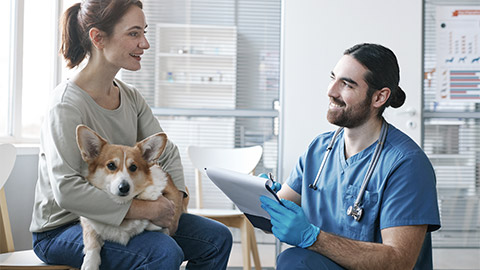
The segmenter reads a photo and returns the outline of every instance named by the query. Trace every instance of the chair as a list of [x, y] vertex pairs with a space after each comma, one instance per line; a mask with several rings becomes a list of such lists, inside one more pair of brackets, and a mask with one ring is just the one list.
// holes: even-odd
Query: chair
[[18, 251], [14, 251], [14, 246], [7, 206], [5, 192], [3, 188], [13, 168], [16, 158], [16, 150], [14, 146], [10, 144], [0, 144], [0, 165], [1, 163], [0, 172], [0, 269], [72, 269], [71, 267], [67, 266], [48, 265], [42, 262], [35, 254], [32, 250]]
[[207, 209], [203, 208], [202, 191], [202, 172], [204, 168], [213, 166], [232, 170], [243, 173], [253, 173], [256, 166], [261, 158], [263, 150], [261, 146], [257, 146], [241, 148], [212, 148], [193, 146], [189, 146], [187, 150], [190, 159], [195, 169], [195, 181], [196, 208], [192, 209], [188, 209], [189, 213], [196, 214], [216, 220], [224, 224], [229, 227], [239, 228], [241, 232], [241, 238], [243, 258], [243, 270], [251, 270], [251, 265], [250, 254], [251, 252], [256, 270], [261, 270], [261, 266], [259, 258], [257, 245], [254, 230], [252, 225], [241, 211], [233, 209]]

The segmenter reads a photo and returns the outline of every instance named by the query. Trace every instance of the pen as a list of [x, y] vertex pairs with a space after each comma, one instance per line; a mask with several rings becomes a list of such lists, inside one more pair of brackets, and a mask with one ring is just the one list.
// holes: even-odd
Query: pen
[[[268, 185], [268, 181], [265, 185], [267, 189], [275, 198], [282, 206], [285, 206], [281, 201], [274, 190]], [[272, 183], [272, 187], [274, 187], [276, 183], [274, 179], [273, 174], [269, 172], [268, 174], [268, 178]]]
[[275, 183], [275, 181], [272, 173], [270, 171], [268, 174], [269, 179], [274, 183]]

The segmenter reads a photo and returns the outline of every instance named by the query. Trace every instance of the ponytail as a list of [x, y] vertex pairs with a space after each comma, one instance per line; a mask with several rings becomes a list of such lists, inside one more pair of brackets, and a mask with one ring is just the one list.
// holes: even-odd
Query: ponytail
[[79, 65], [92, 50], [92, 44], [89, 37], [89, 32], [91, 28], [95, 27], [104, 32], [109, 36], [113, 31], [114, 26], [123, 16], [133, 4], [143, 9], [143, 3], [139, 0], [85, 0], [81, 3], [77, 3], [67, 9], [63, 15], [61, 22], [62, 36], [61, 47], [60, 52], [67, 62], [67, 67], [73, 68]]
[[76, 3], [65, 11], [61, 20], [62, 38], [61, 47], [60, 51], [63, 56], [67, 62], [67, 67], [73, 68], [79, 65], [83, 60], [86, 57], [87, 51], [83, 44], [82, 40], [86, 38], [81, 36], [80, 25], [78, 21], [78, 15], [81, 8], [81, 3]]

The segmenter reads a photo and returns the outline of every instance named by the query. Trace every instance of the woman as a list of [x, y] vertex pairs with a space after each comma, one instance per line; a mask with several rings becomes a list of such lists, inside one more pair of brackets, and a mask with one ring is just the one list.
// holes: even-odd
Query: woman
[[120, 69], [139, 70], [142, 53], [150, 46], [145, 37], [146, 24], [141, 2], [137, 0], [86, 0], [72, 6], [65, 12], [62, 22], [62, 44], [61, 51], [70, 69], [76, 67], [87, 57], [89, 62], [76, 76], [57, 86], [52, 95], [48, 112], [42, 130], [39, 166], [39, 178], [37, 183], [34, 210], [30, 229], [33, 233], [33, 246], [38, 257], [47, 263], [68, 265], [79, 268], [83, 259], [82, 229], [78, 221], [80, 215], [105, 223], [119, 225], [124, 218], [147, 219], [160, 226], [169, 228], [171, 236], [158, 232], [145, 232], [132, 238], [126, 247], [107, 241], [101, 251], [102, 269], [178, 269], [183, 260], [188, 260], [187, 269], [226, 269], [232, 243], [231, 233], [224, 225], [201, 217], [181, 213], [181, 207], [185, 192], [185, 186], [181, 162], [177, 147], [169, 141], [158, 162], [171, 177], [179, 191], [171, 201], [163, 197], [155, 201], [134, 200], [127, 205], [120, 205], [110, 200], [103, 192], [88, 184], [82, 175], [86, 168], [76, 144], [75, 129], [78, 124], [85, 124], [113, 144], [133, 145], [138, 141], [162, 130], [145, 101], [136, 89], [114, 77]]

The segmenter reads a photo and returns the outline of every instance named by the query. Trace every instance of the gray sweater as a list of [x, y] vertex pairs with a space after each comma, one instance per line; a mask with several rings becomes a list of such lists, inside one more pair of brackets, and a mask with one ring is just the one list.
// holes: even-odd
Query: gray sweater
[[[77, 220], [82, 216], [112, 225], [119, 225], [125, 217], [131, 203], [121, 205], [114, 202], [102, 191], [89, 184], [84, 177], [87, 168], [85, 163], [82, 159], [76, 141], [76, 127], [80, 124], [86, 125], [94, 130], [110, 143], [133, 146], [137, 142], [149, 136], [162, 130], [157, 120], [153, 115], [151, 110], [139, 92], [134, 88], [117, 79], [114, 80], [120, 91], [121, 104], [116, 110], [108, 110], [101, 107], [84, 91], [71, 81], [67, 81], [57, 86], [51, 95], [49, 108], [42, 127], [39, 160], [39, 174], [35, 192], [35, 200], [30, 231], [39, 232], [50, 230]], [[178, 189], [185, 192], [185, 185], [183, 171], [178, 148], [169, 140], [164, 152], [158, 162], [171, 177]]]

